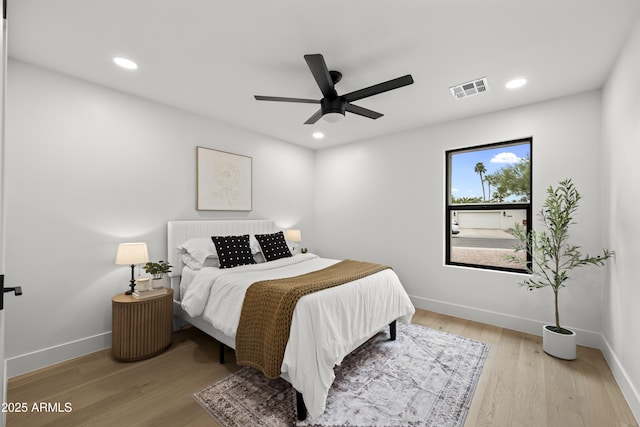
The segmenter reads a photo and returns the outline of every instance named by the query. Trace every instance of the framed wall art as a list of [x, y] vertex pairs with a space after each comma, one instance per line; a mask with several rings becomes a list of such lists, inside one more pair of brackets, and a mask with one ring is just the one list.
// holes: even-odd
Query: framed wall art
[[244, 156], [197, 146], [197, 210], [244, 211], [251, 211], [252, 207], [252, 158]]

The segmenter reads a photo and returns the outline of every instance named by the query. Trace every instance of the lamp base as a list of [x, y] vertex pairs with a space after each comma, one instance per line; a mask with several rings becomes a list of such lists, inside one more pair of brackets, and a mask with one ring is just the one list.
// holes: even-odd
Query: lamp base
[[135, 284], [134, 271], [135, 265], [133, 264], [131, 264], [131, 274], [130, 287], [131, 289], [125, 292], [125, 295], [129, 295], [133, 294], [135, 288], [136, 282]]

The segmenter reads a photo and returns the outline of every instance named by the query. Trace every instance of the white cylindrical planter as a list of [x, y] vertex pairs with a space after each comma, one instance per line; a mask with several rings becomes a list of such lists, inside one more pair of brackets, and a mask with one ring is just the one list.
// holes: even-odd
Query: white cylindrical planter
[[545, 353], [558, 358], [566, 360], [576, 360], [576, 336], [575, 332], [571, 331], [571, 334], [563, 334], [552, 331], [547, 328], [547, 326], [553, 327], [553, 325], [543, 325], [543, 349]]
[[155, 289], [165, 288], [169, 286], [167, 286], [167, 281], [165, 276], [162, 276], [164, 277], [155, 279], [157, 278], [152, 279], [152, 288]]

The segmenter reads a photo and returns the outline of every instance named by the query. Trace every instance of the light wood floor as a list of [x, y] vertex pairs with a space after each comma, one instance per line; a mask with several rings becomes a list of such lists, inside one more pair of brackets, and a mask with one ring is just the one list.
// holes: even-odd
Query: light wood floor
[[[238, 369], [232, 351], [227, 352], [228, 363], [220, 366], [217, 361], [218, 345], [214, 340], [193, 328], [175, 333], [173, 344], [167, 352], [148, 360], [122, 364], [111, 359], [109, 349], [8, 380], [8, 402], [24, 402], [28, 404], [28, 413], [7, 413], [8, 427], [29, 426], [216, 426], [212, 420], [191, 397], [192, 393]], [[578, 347], [578, 359], [570, 362], [552, 358], [542, 352], [540, 337], [425, 311], [419, 309], [413, 319], [414, 323], [487, 342], [491, 347], [464, 427], [496, 426], [549, 427], [591, 426], [595, 427], [638, 426], [600, 351], [583, 347]], [[57, 404], [64, 411], [67, 401], [71, 406], [71, 412], [33, 412], [33, 403]]]

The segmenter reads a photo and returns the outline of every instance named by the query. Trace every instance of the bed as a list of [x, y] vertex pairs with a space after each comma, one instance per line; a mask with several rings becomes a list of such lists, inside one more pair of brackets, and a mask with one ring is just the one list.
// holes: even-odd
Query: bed
[[[377, 272], [342, 285], [319, 291], [300, 298], [293, 310], [289, 335], [280, 369], [282, 377], [296, 389], [298, 418], [305, 419], [307, 412], [313, 419], [324, 411], [328, 391], [334, 379], [333, 368], [341, 363], [343, 358], [389, 324], [391, 335], [395, 334], [395, 321], [409, 323], [415, 310], [393, 269], [384, 269]], [[169, 275], [174, 293], [174, 315], [177, 327], [185, 323], [193, 325], [228, 347], [236, 349], [236, 334], [245, 294], [252, 282], [292, 277], [333, 266], [341, 261], [319, 257], [311, 253], [294, 255], [266, 262], [262, 258], [260, 245], [251, 244], [252, 254], [259, 263], [222, 269], [206, 262], [194, 266], [189, 255], [185, 258], [185, 242], [204, 241], [212, 236], [271, 235], [280, 231], [272, 220], [233, 220], [215, 221], [197, 220], [193, 221], [169, 221], [168, 226], [168, 261], [173, 267]], [[204, 256], [198, 252], [201, 262]]]

